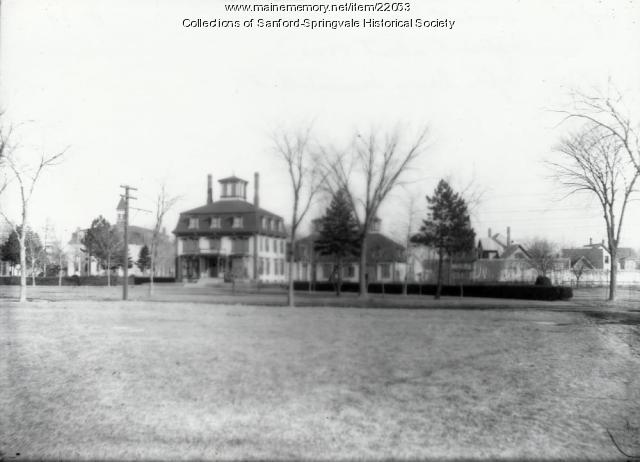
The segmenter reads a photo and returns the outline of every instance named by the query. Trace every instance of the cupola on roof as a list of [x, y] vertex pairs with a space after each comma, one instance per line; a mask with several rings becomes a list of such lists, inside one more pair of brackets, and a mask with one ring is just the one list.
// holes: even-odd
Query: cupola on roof
[[248, 181], [235, 176], [226, 177], [218, 181], [221, 186], [221, 200], [227, 200], [231, 199], [235, 200], [239, 199], [246, 200], [246, 194]]

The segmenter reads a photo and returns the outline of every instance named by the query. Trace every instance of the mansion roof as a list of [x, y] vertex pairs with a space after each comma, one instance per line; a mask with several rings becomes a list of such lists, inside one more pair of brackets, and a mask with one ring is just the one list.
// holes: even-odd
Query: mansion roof
[[[175, 229], [173, 233], [180, 236], [199, 235], [223, 235], [230, 234], [247, 235], [259, 233], [279, 237], [286, 237], [282, 217], [259, 207], [245, 200], [220, 200], [181, 213]], [[236, 228], [227, 220], [233, 217], [242, 217], [242, 226]], [[281, 223], [280, 227], [263, 226], [263, 219], [270, 219]], [[211, 228], [211, 221], [214, 217], [222, 219], [219, 228]], [[198, 228], [190, 228], [190, 218], [198, 218]]]

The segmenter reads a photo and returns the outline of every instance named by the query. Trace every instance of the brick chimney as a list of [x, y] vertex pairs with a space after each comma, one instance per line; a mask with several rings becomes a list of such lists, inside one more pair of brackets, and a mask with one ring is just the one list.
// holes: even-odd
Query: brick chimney
[[488, 237], [491, 238], [492, 236], [492, 232], [491, 228], [488, 228]]
[[593, 240], [591, 236], [589, 239], [589, 245], [593, 245]]
[[208, 173], [207, 178], [207, 204], [212, 204], [213, 202], [213, 196], [212, 179], [212, 175]]
[[254, 176], [254, 204], [256, 208], [259, 207], [259, 173], [255, 171]]
[[507, 228], [507, 246], [510, 246], [511, 244], [511, 230], [509, 225]]

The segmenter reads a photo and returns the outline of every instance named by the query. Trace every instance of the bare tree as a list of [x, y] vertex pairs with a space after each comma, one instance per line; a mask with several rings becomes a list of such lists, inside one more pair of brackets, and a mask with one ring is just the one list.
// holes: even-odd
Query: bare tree
[[606, 92], [595, 90], [590, 93], [577, 90], [572, 91], [571, 96], [573, 100], [572, 110], [560, 110], [555, 112], [565, 114], [565, 119], [577, 119], [587, 122], [587, 126], [597, 129], [601, 137], [615, 139], [619, 144], [620, 149], [627, 155], [636, 169], [640, 170], [640, 130], [639, 121], [633, 119], [621, 93], [610, 81]]
[[276, 133], [272, 138], [275, 153], [285, 162], [290, 180], [293, 202], [291, 216], [291, 224], [289, 229], [288, 282], [288, 291], [287, 302], [290, 307], [295, 307], [294, 294], [294, 282], [293, 278], [294, 252], [297, 232], [299, 227], [321, 190], [325, 175], [323, 175], [318, 167], [318, 160], [311, 148], [311, 127], [290, 134], [283, 132]]
[[37, 184], [44, 170], [55, 165], [60, 161], [66, 150], [51, 155], [41, 154], [37, 162], [31, 163], [17, 155], [17, 146], [11, 139], [12, 130], [0, 130], [0, 140], [1, 162], [8, 168], [9, 178], [5, 177], [0, 187], [0, 194], [5, 193], [14, 180], [17, 184], [20, 202], [20, 220], [11, 220], [5, 211], [0, 210], [0, 214], [18, 235], [20, 251], [20, 261], [21, 273], [19, 302], [26, 302], [26, 288], [27, 284], [26, 277], [26, 245], [29, 220], [29, 207]]
[[555, 268], [557, 249], [556, 245], [547, 239], [538, 237], [536, 237], [529, 242], [526, 246], [526, 249], [529, 256], [528, 263], [537, 271], [539, 275], [546, 277]]
[[150, 276], [149, 295], [151, 296], [154, 291], [154, 278], [159, 255], [159, 250], [163, 236], [165, 235], [161, 232], [163, 221], [165, 216], [180, 199], [180, 196], [172, 196], [168, 194], [166, 184], [163, 182], [156, 197], [155, 216], [155, 221], [151, 240], [150, 259]]
[[580, 279], [587, 269], [586, 265], [581, 261], [578, 261], [577, 263], [571, 266], [571, 271], [576, 278], [576, 288], [577, 286], [578, 288]]
[[418, 203], [423, 196], [415, 191], [405, 190], [406, 196], [402, 206], [402, 216], [398, 221], [400, 225], [396, 233], [399, 242], [403, 242], [405, 249], [405, 266], [406, 264], [405, 277], [403, 283], [403, 295], [407, 295], [407, 289], [409, 278], [415, 281], [415, 270], [416, 253], [413, 248], [415, 245], [411, 240], [412, 236], [416, 233], [419, 227], [420, 220]]
[[412, 165], [424, 149], [428, 131], [425, 127], [411, 144], [405, 144], [400, 130], [396, 130], [383, 136], [371, 130], [367, 137], [356, 133], [350, 151], [326, 155], [327, 186], [332, 193], [342, 189], [346, 191], [351, 206], [360, 224], [360, 255], [359, 274], [360, 296], [367, 297], [367, 237], [381, 205], [393, 189], [401, 183], [401, 177]]
[[617, 274], [617, 250], [619, 245], [624, 218], [628, 203], [632, 195], [636, 190], [636, 182], [640, 173], [632, 159], [625, 150], [624, 143], [617, 137], [611, 136], [607, 129], [593, 122], [588, 122], [581, 130], [562, 139], [557, 149], [560, 155], [556, 162], [550, 162], [556, 178], [570, 193], [587, 192], [595, 196], [599, 201], [605, 222], [610, 262], [609, 300], [615, 300]]
[[51, 244], [51, 258], [55, 263], [57, 267], [58, 282], [58, 286], [62, 286], [63, 267], [63, 263], [67, 256], [67, 252], [66, 252], [61, 240], [59, 238], [55, 238]]

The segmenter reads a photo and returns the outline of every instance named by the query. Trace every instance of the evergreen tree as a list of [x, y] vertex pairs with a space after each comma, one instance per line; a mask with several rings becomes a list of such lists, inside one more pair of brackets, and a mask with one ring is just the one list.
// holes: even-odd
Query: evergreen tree
[[83, 243], [89, 253], [98, 259], [102, 267], [107, 270], [107, 278], [108, 284], [110, 287], [110, 275], [112, 268], [122, 263], [121, 255], [123, 254], [124, 246], [123, 239], [117, 227], [112, 226], [104, 217], [100, 216], [94, 219], [84, 238]]
[[359, 226], [344, 191], [340, 190], [333, 197], [330, 205], [321, 220], [320, 235], [314, 244], [314, 248], [320, 255], [333, 256], [333, 273], [331, 279], [334, 284], [336, 295], [340, 295], [342, 280], [342, 266], [345, 258], [357, 255], [359, 248]]
[[[17, 231], [13, 230], [7, 239], [0, 248], [1, 259], [8, 262], [14, 267], [20, 264], [20, 246], [18, 234], [22, 230], [19, 226]], [[35, 268], [38, 261], [38, 257], [42, 251], [42, 246], [38, 234], [27, 228], [25, 235], [25, 248], [26, 252], [25, 259], [26, 265], [31, 268], [33, 277]], [[20, 270], [26, 272], [26, 267]]]
[[436, 299], [440, 298], [442, 286], [442, 266], [445, 255], [450, 257], [467, 253], [473, 249], [475, 241], [475, 233], [472, 228], [466, 202], [459, 194], [454, 192], [446, 181], [440, 180], [437, 187], [432, 196], [427, 196], [428, 208], [430, 212], [428, 218], [424, 220], [419, 233], [413, 237], [411, 241], [433, 247], [438, 250], [438, 273]]
[[144, 272], [145, 270], [150, 268], [151, 262], [151, 258], [149, 249], [147, 245], [144, 245], [139, 252], [138, 259], [136, 263], [140, 271]]
[[7, 261], [13, 266], [18, 265], [20, 261], [20, 247], [18, 237], [18, 235], [14, 229], [10, 234], [6, 241], [5, 241], [0, 249], [1, 257], [3, 261]]

